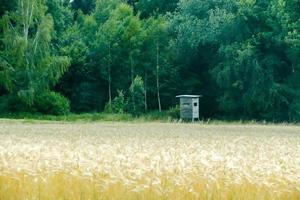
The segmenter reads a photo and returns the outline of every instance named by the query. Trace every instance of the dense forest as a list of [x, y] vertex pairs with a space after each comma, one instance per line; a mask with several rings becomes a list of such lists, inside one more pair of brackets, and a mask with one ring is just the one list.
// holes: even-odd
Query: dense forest
[[279, 121], [300, 121], [300, 0], [127, 0], [0, 0], [0, 113], [32, 112], [33, 113], [58, 114], [90, 112], [129, 112], [137, 114], [153, 110], [167, 110], [179, 103], [175, 96], [179, 94], [202, 94], [200, 114], [203, 118], [248, 119]]

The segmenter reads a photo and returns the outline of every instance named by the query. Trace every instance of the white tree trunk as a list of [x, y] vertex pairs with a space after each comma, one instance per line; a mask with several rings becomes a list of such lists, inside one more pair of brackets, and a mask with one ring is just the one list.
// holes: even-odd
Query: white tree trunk
[[159, 44], [157, 40], [156, 57], [156, 80], [157, 92], [158, 108], [160, 113], [162, 111], [161, 106], [160, 91], [160, 86], [159, 73], [160, 69], [159, 62]]
[[[130, 60], [131, 74], [131, 83], [133, 86], [134, 80], [134, 67], [133, 62], [132, 53], [130, 53]], [[136, 110], [135, 99], [135, 95], [133, 91], [132, 98], [133, 108], [134, 112]]]
[[109, 41], [109, 59], [108, 63], [109, 61], [108, 66], [108, 82], [109, 98], [109, 105], [111, 106], [112, 99], [111, 84], [111, 61], [112, 63], [111, 54], [111, 44]]
[[145, 110], [146, 112], [148, 108], [147, 103], [147, 75], [148, 77], [147, 72], [145, 69], [144, 80], [144, 102]]

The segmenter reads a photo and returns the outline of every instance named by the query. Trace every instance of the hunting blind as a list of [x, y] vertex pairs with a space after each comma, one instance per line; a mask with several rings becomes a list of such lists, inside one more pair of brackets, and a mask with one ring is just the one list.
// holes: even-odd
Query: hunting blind
[[199, 119], [199, 98], [203, 96], [201, 95], [179, 95], [175, 97], [178, 98], [180, 98], [180, 116], [182, 120], [190, 120], [194, 121], [196, 119], [200, 120]]

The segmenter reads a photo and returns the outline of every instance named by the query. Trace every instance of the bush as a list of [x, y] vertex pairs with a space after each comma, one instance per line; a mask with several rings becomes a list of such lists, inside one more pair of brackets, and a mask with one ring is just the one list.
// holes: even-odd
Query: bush
[[127, 106], [128, 113], [130, 113], [136, 116], [140, 115], [141, 114], [145, 111], [144, 106], [144, 92], [145, 94], [144, 87], [144, 83], [141, 77], [140, 76], [136, 76], [136, 77], [131, 85], [129, 89], [129, 98]]
[[14, 113], [25, 112], [32, 113], [36, 112], [36, 109], [32, 106], [28, 105], [22, 98], [17, 95], [9, 94], [10, 95], [1, 96], [0, 99], [0, 112], [3, 113]]
[[171, 108], [167, 111], [167, 115], [171, 117], [173, 119], [179, 119], [180, 117], [180, 107], [181, 106], [177, 105], [176, 106]]
[[7, 96], [0, 96], [0, 113], [5, 113], [9, 112], [9, 97]]
[[68, 99], [61, 95], [57, 93], [49, 91], [47, 91], [37, 95], [35, 99], [34, 105], [38, 113], [39, 112], [44, 114], [57, 115], [64, 115], [69, 113], [70, 111], [70, 104]]
[[125, 103], [125, 96], [123, 91], [121, 90], [122, 91], [118, 91], [118, 96], [113, 99], [112, 102], [107, 103], [105, 107], [105, 112], [108, 113], [112, 113], [123, 114], [125, 109], [126, 104]]

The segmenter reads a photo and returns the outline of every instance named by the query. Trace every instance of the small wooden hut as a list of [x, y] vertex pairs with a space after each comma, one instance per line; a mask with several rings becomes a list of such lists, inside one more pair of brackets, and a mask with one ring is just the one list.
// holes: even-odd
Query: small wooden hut
[[190, 120], [194, 121], [195, 120], [199, 120], [199, 98], [203, 96], [201, 95], [179, 95], [175, 97], [178, 98], [180, 98], [180, 116], [182, 120]]

